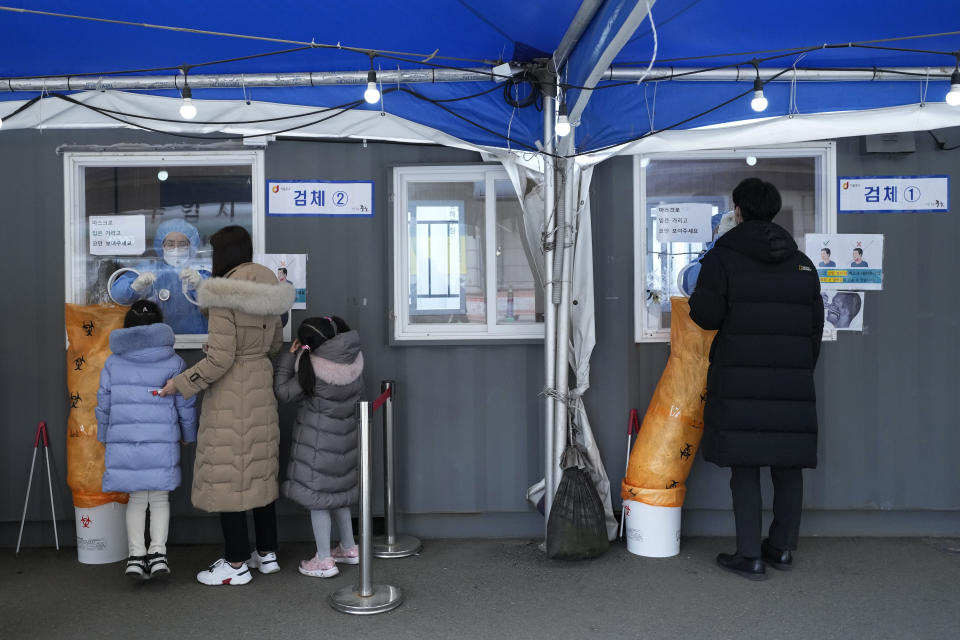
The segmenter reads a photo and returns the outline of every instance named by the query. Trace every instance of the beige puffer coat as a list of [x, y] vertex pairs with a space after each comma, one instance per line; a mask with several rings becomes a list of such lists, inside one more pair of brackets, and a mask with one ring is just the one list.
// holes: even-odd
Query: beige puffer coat
[[292, 286], [279, 284], [272, 271], [252, 262], [237, 267], [222, 278], [212, 278], [200, 284], [197, 301], [209, 314], [207, 351], [204, 359], [173, 379], [177, 389], [187, 399], [205, 389], [199, 422], [191, 501], [197, 508], [212, 512], [238, 512], [267, 505], [277, 499], [279, 429], [276, 401], [273, 391], [273, 366], [268, 356], [278, 352], [282, 339], [280, 314], [289, 310], [294, 302], [295, 291]]

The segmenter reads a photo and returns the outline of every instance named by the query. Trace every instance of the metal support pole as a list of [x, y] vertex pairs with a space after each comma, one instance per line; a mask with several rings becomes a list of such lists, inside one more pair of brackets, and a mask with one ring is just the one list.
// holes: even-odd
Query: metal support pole
[[358, 410], [359, 426], [358, 434], [360, 459], [360, 517], [359, 584], [342, 588], [330, 596], [331, 607], [341, 612], [359, 615], [375, 614], [389, 611], [399, 606], [403, 600], [402, 590], [390, 585], [373, 584], [371, 574], [372, 551], [371, 528], [372, 513], [371, 508], [371, 445], [368, 402], [359, 402], [357, 406]]
[[[554, 149], [554, 135], [555, 101], [553, 97], [543, 94], [544, 164], [544, 187], [543, 191], [545, 236], [544, 259], [545, 272], [544, 279], [544, 323], [545, 337], [544, 341], [545, 389], [553, 389], [555, 380], [556, 342], [556, 305], [552, 303], [554, 271], [553, 269], [554, 243], [558, 234], [552, 230], [555, 223], [555, 178], [554, 161], [551, 155]], [[554, 435], [554, 398], [548, 394], [545, 396], [544, 431], [544, 531], [546, 536], [546, 527], [552, 505], [555, 468], [553, 461]]]
[[422, 543], [418, 538], [406, 535], [398, 536], [396, 532], [395, 485], [394, 410], [394, 400], [396, 393], [395, 381], [386, 380], [381, 382], [381, 394], [390, 391], [383, 408], [384, 442], [384, 473], [386, 536], [376, 536], [373, 541], [373, 555], [379, 558], [399, 558], [414, 555], [422, 549]]
[[[561, 301], [557, 311], [556, 374], [556, 388], [564, 398], [569, 392], [569, 381], [570, 299], [570, 286], [573, 250], [573, 235], [572, 231], [576, 208], [572, 194], [575, 188], [573, 165], [572, 159], [563, 162], [564, 207], [566, 216], [563, 222], [563, 227], [557, 231], [557, 247], [564, 252], [559, 282], [561, 293]], [[554, 465], [558, 465], [564, 450], [568, 443], [566, 438], [569, 409], [565, 400], [558, 398], [555, 402], [554, 425], [554, 447], [551, 453]], [[548, 491], [555, 494], [560, 478], [560, 473], [554, 473], [554, 485], [548, 487]]]

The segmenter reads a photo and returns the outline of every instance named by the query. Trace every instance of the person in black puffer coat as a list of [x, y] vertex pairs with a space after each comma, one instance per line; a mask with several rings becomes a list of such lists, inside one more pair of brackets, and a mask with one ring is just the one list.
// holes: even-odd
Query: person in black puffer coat
[[[336, 563], [358, 564], [359, 556], [353, 537], [350, 507], [359, 501], [358, 449], [355, 408], [364, 391], [362, 374], [364, 364], [359, 337], [340, 317], [310, 317], [299, 326], [297, 338], [278, 363], [274, 388], [280, 402], [301, 402], [293, 430], [293, 442], [286, 478], [281, 489], [284, 496], [310, 510], [317, 548], [316, 556], [300, 563], [299, 572], [312, 577], [328, 578], [339, 574]], [[330, 549], [331, 515], [339, 530], [339, 546]]]
[[[754, 580], [765, 577], [764, 561], [777, 569], [789, 569], [797, 546], [802, 502], [802, 468], [816, 468], [818, 428], [813, 374], [819, 354], [825, 317], [817, 270], [786, 230], [771, 221], [781, 208], [781, 198], [775, 186], [756, 178], [747, 178], [732, 191], [738, 225], [722, 236], [704, 257], [696, 287], [690, 299], [690, 316], [701, 328], [718, 331], [711, 348], [704, 413], [704, 433], [701, 449], [706, 460], [731, 468], [731, 484], [737, 535], [737, 553], [717, 556], [720, 566]], [[758, 468], [769, 465], [774, 486], [774, 519], [767, 539], [761, 542], [762, 506]]]

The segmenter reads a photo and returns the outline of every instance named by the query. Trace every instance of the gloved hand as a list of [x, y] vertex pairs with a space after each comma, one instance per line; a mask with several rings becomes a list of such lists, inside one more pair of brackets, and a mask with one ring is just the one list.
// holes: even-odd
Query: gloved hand
[[141, 293], [153, 285], [156, 280], [156, 274], [152, 272], [143, 272], [130, 284], [131, 288], [138, 293]]
[[184, 268], [179, 275], [180, 280], [195, 290], [202, 280], [201, 276], [195, 269], [189, 268]]

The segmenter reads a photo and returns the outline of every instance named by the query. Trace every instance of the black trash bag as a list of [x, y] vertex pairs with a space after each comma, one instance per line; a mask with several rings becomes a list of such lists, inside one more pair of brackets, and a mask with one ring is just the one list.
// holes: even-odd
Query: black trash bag
[[581, 560], [597, 557], [605, 553], [609, 548], [603, 504], [585, 466], [585, 456], [577, 446], [568, 446], [564, 454], [562, 464], [563, 474], [551, 508], [547, 528], [547, 553], [550, 558], [566, 560]]

